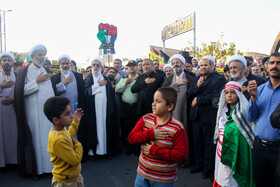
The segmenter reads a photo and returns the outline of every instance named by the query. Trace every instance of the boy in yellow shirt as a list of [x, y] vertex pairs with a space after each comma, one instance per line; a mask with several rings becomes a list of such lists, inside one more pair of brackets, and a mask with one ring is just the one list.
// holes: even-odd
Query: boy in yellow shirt
[[[70, 101], [66, 97], [62, 97], [56, 96], [57, 97], [52, 97], [47, 100], [44, 105], [44, 112], [48, 119], [53, 123], [53, 127], [49, 133], [48, 147], [48, 151], [51, 157], [50, 161], [53, 162], [54, 167], [52, 171], [53, 176], [52, 183], [52, 187], [64, 186], [83, 187], [83, 178], [81, 174], [81, 161], [83, 152], [83, 148], [80, 142], [79, 142], [74, 138], [77, 132], [80, 120], [83, 115], [82, 109], [76, 109], [74, 116], [71, 112], [70, 107]], [[66, 130], [65, 126], [70, 126], [68, 131]]]

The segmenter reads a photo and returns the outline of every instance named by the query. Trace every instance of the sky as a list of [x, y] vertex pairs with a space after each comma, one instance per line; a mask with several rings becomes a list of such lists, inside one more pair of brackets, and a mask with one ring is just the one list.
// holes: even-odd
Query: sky
[[[161, 32], [164, 27], [173, 23], [178, 19], [196, 12], [196, 42], [198, 47], [203, 43], [217, 42], [222, 32], [224, 36], [223, 41], [228, 43], [232, 42], [236, 44], [236, 48], [243, 52], [257, 52], [269, 54], [275, 39], [280, 30], [280, 25], [278, 21], [280, 17], [280, 0], [274, 0], [194, 0], [143, 0], [139, 1], [129, 0], [109, 0], [105, 1], [85, 0], [48, 0], [43, 1], [39, 0], [0, 0], [0, 10], [13, 10], [6, 13], [6, 41], [7, 51], [27, 52], [35, 45], [39, 43], [44, 44], [48, 50], [47, 57], [52, 60], [57, 60], [61, 54], [67, 54], [80, 65], [98, 56], [99, 52], [98, 49], [101, 43], [97, 38], [98, 26], [101, 23], [107, 23], [115, 25], [118, 29], [118, 35], [115, 44], [115, 49], [116, 53], [113, 58], [124, 58], [135, 59], [142, 56], [147, 56], [149, 52], [148, 47], [150, 45], [162, 46]], [[193, 31], [191, 31], [166, 41], [165, 45], [167, 48], [182, 49], [190, 45], [189, 42], [193, 42]]]

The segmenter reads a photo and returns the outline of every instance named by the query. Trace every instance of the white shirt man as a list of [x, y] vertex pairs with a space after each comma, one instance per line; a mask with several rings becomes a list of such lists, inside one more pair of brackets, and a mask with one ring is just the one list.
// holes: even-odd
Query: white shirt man
[[0, 55], [0, 60], [3, 70], [0, 74], [0, 130], [0, 168], [4, 168], [6, 164], [17, 164], [17, 122], [15, 113], [13, 105], [14, 95], [14, 86], [16, 79], [15, 73], [12, 70], [15, 59], [13, 54], [9, 52], [5, 52]]
[[[30, 51], [30, 56], [33, 63], [19, 72], [15, 90], [16, 88], [15, 96], [17, 97], [15, 105], [19, 124], [18, 123], [19, 129], [18, 128], [19, 136], [19, 157], [21, 161], [19, 161], [20, 172], [22, 175], [29, 174], [38, 175], [51, 172], [53, 167], [50, 161], [50, 156], [47, 151], [48, 141], [48, 134], [52, 126], [51, 122], [46, 117], [43, 111], [43, 105], [47, 99], [55, 95], [52, 83], [50, 79], [52, 75], [43, 67], [44, 61], [47, 51], [46, 47], [40, 44], [33, 47]], [[24, 147], [27, 140], [29, 150]], [[34, 161], [34, 155], [32, 155], [34, 150], [36, 163]], [[25, 117], [20, 113], [25, 112]], [[23, 94], [21, 87], [24, 86]], [[30, 165], [33, 169], [28, 168]], [[34, 165], [36, 165], [36, 169], [34, 169]], [[22, 93], [24, 96], [22, 99]], [[27, 133], [24, 136], [23, 133]]]

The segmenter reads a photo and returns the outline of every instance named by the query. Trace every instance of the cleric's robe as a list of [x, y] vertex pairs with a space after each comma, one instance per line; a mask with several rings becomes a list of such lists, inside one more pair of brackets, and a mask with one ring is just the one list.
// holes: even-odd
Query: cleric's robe
[[61, 73], [61, 77], [64, 76], [66, 78], [70, 76], [74, 79], [73, 80], [67, 84], [65, 85], [61, 82], [57, 84], [56, 85], [57, 93], [59, 96], [63, 96], [68, 98], [70, 101], [70, 103], [71, 113], [74, 114], [76, 107], [77, 106], [75, 106], [78, 101], [78, 96], [77, 83], [74, 74], [70, 71], [68, 75], [65, 75]]
[[55, 95], [55, 86], [52, 79], [41, 83], [37, 84], [36, 79], [38, 75], [43, 71], [45, 75], [48, 70], [43, 67], [37, 68], [33, 63], [31, 65], [19, 71], [15, 87], [15, 99], [14, 104], [18, 122], [18, 157], [19, 171], [22, 176], [35, 175], [35, 174], [50, 173], [53, 167], [50, 161], [50, 156], [47, 151], [48, 139], [48, 133], [52, 127], [52, 123], [47, 119], [43, 111], [43, 106], [46, 100], [51, 97]]
[[[6, 164], [17, 164], [17, 124], [16, 115], [14, 109], [13, 104], [8, 105], [4, 105], [3, 106], [2, 101], [8, 96], [14, 97], [14, 85], [10, 86], [12, 87], [6, 88], [0, 88], [0, 167], [5, 167]], [[11, 72], [9, 76], [7, 76], [2, 72], [0, 72], [0, 84], [3, 80], [7, 80], [15, 82], [16, 80], [15, 73]]]
[[74, 114], [76, 107], [80, 108], [84, 108], [84, 85], [82, 75], [78, 73], [74, 72], [69, 72], [69, 75], [64, 75], [65, 77], [72, 76], [73, 78], [73, 80], [69, 83], [65, 85], [61, 82], [63, 74], [61, 73], [59, 73], [53, 76], [56, 86], [57, 94], [58, 96], [62, 96], [67, 97], [70, 101], [71, 112]]
[[[78, 135], [78, 139], [83, 145], [84, 151], [84, 159], [86, 158], [89, 150], [92, 150], [94, 154], [107, 154], [111, 155], [117, 152], [118, 144], [117, 131], [116, 124], [116, 106], [114, 94], [114, 91], [107, 77], [103, 76], [104, 79], [107, 80], [107, 85], [100, 87], [96, 81], [94, 81], [93, 76], [89, 75], [84, 81], [85, 89], [85, 107], [83, 121], [79, 126]], [[106, 100], [106, 102], [103, 101]]]

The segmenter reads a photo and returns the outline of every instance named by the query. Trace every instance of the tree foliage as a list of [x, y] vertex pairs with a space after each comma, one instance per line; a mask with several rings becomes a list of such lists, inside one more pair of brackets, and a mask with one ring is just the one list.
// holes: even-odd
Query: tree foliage
[[[213, 56], [216, 60], [218, 60], [225, 63], [228, 56], [232, 56], [238, 54], [243, 54], [236, 50], [236, 45], [233, 43], [232, 42], [228, 44], [227, 43], [222, 41], [224, 35], [222, 33], [219, 40], [216, 42], [211, 42], [210, 44], [202, 43], [201, 47], [196, 47], [194, 51], [194, 48], [191, 42], [189, 42], [190, 45], [184, 49], [183, 50], [189, 51], [191, 56], [194, 56], [200, 59], [201, 59], [205, 56], [209, 55]], [[195, 55], [194, 53], [195, 50]]]
[[11, 52], [14, 56], [15, 57], [15, 61], [19, 61], [22, 62], [25, 60], [26, 56], [24, 56], [24, 55], [17, 52], [15, 52], [11, 51]]

